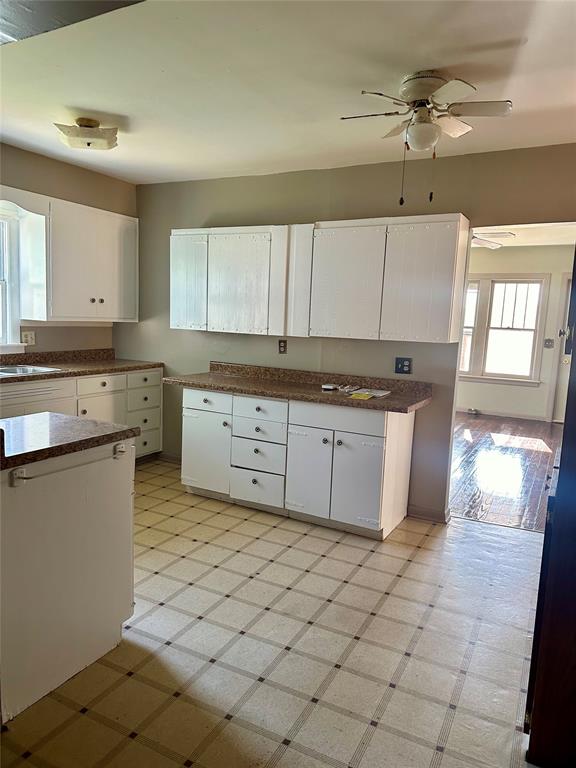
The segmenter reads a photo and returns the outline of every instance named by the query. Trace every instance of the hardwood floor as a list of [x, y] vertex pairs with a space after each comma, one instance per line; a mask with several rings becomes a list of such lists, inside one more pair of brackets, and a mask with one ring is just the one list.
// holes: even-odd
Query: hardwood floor
[[557, 461], [562, 439], [562, 425], [529, 420], [457, 413], [455, 421], [450, 502], [450, 509], [453, 516], [493, 523], [505, 526], [543, 532], [545, 521], [547, 492], [545, 487], [550, 470]]

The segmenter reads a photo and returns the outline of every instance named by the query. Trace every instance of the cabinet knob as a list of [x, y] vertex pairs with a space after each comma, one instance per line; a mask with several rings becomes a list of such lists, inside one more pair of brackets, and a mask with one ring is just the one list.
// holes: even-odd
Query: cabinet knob
[[86, 415], [87, 413], [87, 409], [82, 409], [81, 411], [81, 415]]
[[550, 485], [549, 484], [545, 484], [544, 488], [546, 491], [550, 489]]
[[253, 478], [252, 480], [252, 484], [256, 485], [258, 482], [256, 478]]
[[143, 441], [143, 446], [147, 446], [148, 442], [147, 441]]
[[326, 437], [322, 439], [322, 443], [324, 444], [328, 444], [329, 440]]
[[94, 297], [92, 297], [89, 299], [90, 303], [94, 303], [96, 302], [96, 298]]
[[107, 386], [107, 382], [105, 381], [101, 381], [101, 385], [102, 387], [106, 387]]
[[104, 298], [99, 298], [99, 303], [102, 304], [104, 303]]
[[255, 427], [255, 432], [259, 433], [261, 430], [262, 429], [258, 426]]
[[203, 398], [202, 402], [205, 404], [208, 404], [209, 403], [209, 399], [207, 398]]
[[257, 448], [254, 448], [254, 454], [259, 454], [260, 452], [261, 451]]
[[145, 383], [148, 382], [148, 377], [146, 376], [142, 378], [144, 379], [143, 380]]
[[552, 479], [552, 475], [548, 474], [546, 476], [546, 480], [549, 481]]
[[148, 418], [144, 418], [143, 421], [144, 424], [147, 424], [148, 422]]
[[227, 421], [223, 421], [222, 424], [222, 426], [226, 427], [228, 426], [228, 422]]
[[257, 411], [255, 412], [261, 412], [261, 410], [262, 410], [260, 406], [256, 406], [255, 410]]
[[337, 446], [341, 446], [343, 445], [343, 441], [341, 440], [337, 440], [336, 442]]
[[147, 402], [149, 398], [147, 397], [149, 396], [144, 396], [143, 399], [146, 403]]

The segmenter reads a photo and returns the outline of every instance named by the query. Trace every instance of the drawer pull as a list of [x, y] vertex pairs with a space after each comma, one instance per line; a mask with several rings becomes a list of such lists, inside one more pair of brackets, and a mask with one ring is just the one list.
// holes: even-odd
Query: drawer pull
[[148, 377], [146, 376], [142, 378], [144, 379], [143, 380], [145, 383], [148, 382]]
[[107, 382], [105, 381], [103, 381], [100, 383], [102, 387], [106, 387], [107, 386]]
[[252, 484], [256, 485], [257, 483], [258, 485], [258, 480], [255, 478], [252, 479]]
[[255, 432], [259, 433], [261, 430], [262, 429], [258, 426], [255, 427]]
[[222, 424], [223, 427], [228, 427], [228, 423], [227, 421], [223, 421]]
[[148, 442], [147, 441], [143, 441], [143, 446], [147, 446]]
[[255, 410], [257, 411], [255, 412], [261, 412], [261, 410], [262, 410], [260, 406], [256, 406]]
[[89, 299], [90, 303], [94, 303], [96, 302], [96, 298], [94, 297], [92, 297]]
[[261, 451], [257, 448], [254, 448], [254, 454], [259, 454], [260, 452]]
[[338, 439], [336, 443], [338, 447], [343, 445], [343, 441], [339, 439], [339, 441]]
[[143, 420], [143, 424], [147, 424], [148, 422], [148, 418], [144, 418]]
[[143, 399], [146, 403], [147, 402], [149, 398], [147, 397], [149, 396], [144, 396]]
[[209, 399], [207, 398], [203, 398], [203, 401], [201, 401], [205, 404], [208, 404], [209, 403]]
[[86, 415], [87, 413], [87, 409], [82, 409], [81, 411], [81, 415]]
[[324, 444], [328, 444], [329, 440], [326, 437], [322, 439], [322, 443]]

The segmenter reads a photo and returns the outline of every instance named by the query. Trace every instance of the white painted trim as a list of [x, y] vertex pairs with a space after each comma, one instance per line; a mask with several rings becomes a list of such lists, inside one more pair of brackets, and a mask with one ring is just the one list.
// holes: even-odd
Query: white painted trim
[[10, 344], [0, 345], [0, 354], [21, 354], [26, 352], [26, 345], [22, 343], [14, 343]]
[[448, 523], [450, 519], [450, 512], [449, 507], [442, 511], [442, 510], [435, 509], [409, 504], [408, 506], [407, 517], [410, 518], [410, 517], [436, 523]]
[[[556, 322], [555, 349], [554, 359], [551, 379], [549, 385], [548, 400], [546, 409], [547, 421], [553, 421], [557, 391], [560, 361], [562, 356], [561, 351], [564, 339], [560, 340], [557, 334], [562, 327], [566, 310], [566, 300], [569, 308], [570, 298], [568, 294], [568, 286], [572, 276], [572, 272], [563, 272], [561, 276], [560, 299]], [[553, 422], [556, 423], [564, 423], [562, 422]]]
[[[504, 418], [509, 418], [543, 422], [549, 422], [550, 420], [545, 416], [534, 416], [534, 414], [526, 414], [522, 413], [516, 414], [512, 414], [508, 412], [503, 412], [483, 409], [478, 411], [478, 416], [494, 416]], [[466, 410], [458, 409], [457, 413], [461, 413], [468, 416], [472, 415]]]
[[535, 379], [530, 379], [506, 377], [497, 377], [481, 376], [465, 374], [459, 374], [458, 380], [462, 382], [492, 384], [492, 385], [497, 384], [532, 387], [537, 387], [542, 384], [541, 380]]

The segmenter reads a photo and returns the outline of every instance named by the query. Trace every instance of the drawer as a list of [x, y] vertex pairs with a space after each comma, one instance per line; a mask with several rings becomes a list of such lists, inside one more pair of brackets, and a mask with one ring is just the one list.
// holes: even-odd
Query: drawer
[[161, 384], [162, 376], [162, 371], [155, 369], [157, 370], [145, 370], [127, 374], [127, 385], [129, 389], [148, 386], [158, 386]]
[[143, 432], [135, 438], [136, 456], [143, 455], [149, 453], [161, 451], [161, 434], [160, 430], [151, 430]]
[[233, 466], [259, 470], [266, 472], [284, 475], [286, 464], [286, 446], [238, 437], [232, 437], [231, 462]]
[[232, 394], [185, 388], [183, 395], [183, 407], [204, 410], [214, 411], [228, 414], [232, 414]]
[[245, 469], [232, 467], [230, 471], [230, 495], [233, 499], [261, 504], [276, 507], [283, 507], [284, 499], [284, 480], [283, 476]]
[[128, 411], [151, 408], [156, 408], [160, 406], [161, 400], [161, 388], [157, 385], [156, 387], [140, 388], [128, 391], [127, 398], [127, 407]]
[[106, 375], [95, 377], [81, 377], [77, 379], [77, 394], [80, 396], [95, 394], [100, 394], [109, 391], [118, 391], [126, 389], [126, 374], [116, 374], [114, 375]]
[[287, 424], [283, 423], [235, 416], [232, 423], [233, 429], [232, 434], [236, 436], [271, 442], [286, 444], [287, 436]]
[[126, 415], [125, 398], [125, 392], [112, 392], [99, 396], [95, 396], [77, 399], [77, 412], [79, 416], [89, 419], [93, 419], [118, 424], [125, 424]]
[[235, 395], [233, 397], [233, 412], [234, 416], [248, 417], [262, 419], [279, 422], [287, 422], [288, 410], [288, 401], [284, 400], [256, 397]]
[[127, 414], [126, 421], [127, 424], [132, 427], [140, 427], [141, 430], [159, 429], [161, 422], [161, 412], [160, 408], [152, 408], [148, 410], [142, 410], [132, 411]]
[[4, 379], [0, 386], [0, 402], [8, 404], [17, 404], [42, 400], [58, 399], [76, 396], [76, 380], [73, 378], [65, 378], [61, 379], [51, 379], [23, 382], [8, 383]]
[[377, 411], [352, 407], [328, 405], [291, 401], [289, 408], [289, 423], [292, 424], [383, 437], [385, 436], [386, 420], [386, 413], [382, 411]]

